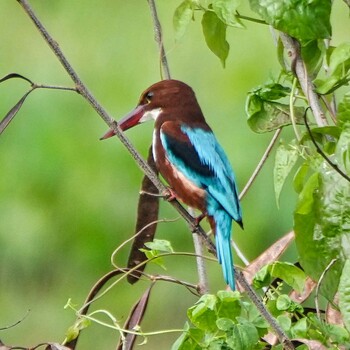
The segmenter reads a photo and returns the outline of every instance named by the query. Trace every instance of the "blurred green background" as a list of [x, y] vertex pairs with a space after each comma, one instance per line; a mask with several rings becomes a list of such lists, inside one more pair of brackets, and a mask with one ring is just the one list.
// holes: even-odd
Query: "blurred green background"
[[[67, 329], [75, 319], [74, 311], [63, 308], [69, 298], [79, 308], [93, 284], [111, 268], [110, 257], [115, 248], [133, 234], [139, 187], [143, 175], [117, 138], [102, 142], [97, 139], [108, 129], [90, 106], [77, 94], [61, 91], [39, 90], [30, 95], [14, 121], [0, 138], [0, 329], [18, 321], [30, 310], [25, 320], [14, 328], [0, 331], [0, 338], [5, 344], [30, 346], [47, 341], [63, 341]], [[135, 106], [141, 92], [160, 78], [159, 56], [153, 33], [152, 21], [146, 1], [81, 0], [32, 0], [31, 4], [39, 17], [56, 40], [82, 79], [104, 107], [118, 119]], [[206, 46], [200, 28], [200, 15], [190, 26], [182, 41], [175, 44], [172, 23], [172, 15], [180, 0], [157, 1], [172, 77], [184, 81], [193, 87], [206, 117], [231, 160], [242, 190], [272, 136], [253, 134], [247, 126], [244, 108], [246, 95], [249, 90], [279, 74], [274, 38], [268, 27], [246, 22], [247, 30], [228, 29], [228, 39], [231, 49], [225, 70]], [[12, 72], [19, 73], [38, 83], [72, 86], [71, 81], [17, 2], [8, 0], [2, 2], [0, 14], [0, 77]], [[279, 210], [274, 200], [272, 170], [273, 154], [243, 202], [245, 232], [235, 226], [235, 240], [249, 259], [253, 259], [292, 227], [292, 213], [296, 198], [289, 180], [282, 194]], [[155, 286], [142, 327], [145, 332], [173, 328], [182, 328], [186, 319], [186, 311], [197, 299], [182, 287], [162, 282]], [[123, 281], [96, 303], [93, 309], [106, 308], [123, 324], [131, 307], [150, 283], [142, 281], [132, 286]], [[78, 349], [114, 349], [119, 333], [95, 324], [82, 333]], [[191, 234], [182, 220], [160, 225], [156, 237], [170, 240], [177, 251], [193, 251]], [[167, 272], [150, 265], [147, 272], [164, 273], [196, 283], [196, 266], [193, 258], [170, 257], [166, 260]], [[25, 82], [14, 79], [0, 84], [0, 117], [4, 116], [29, 87]], [[336, 1], [332, 15], [334, 36], [337, 43], [349, 39], [348, 12], [342, 1]], [[140, 152], [146, 157], [153, 126], [149, 124], [130, 130], [128, 136]], [[143, 349], [168, 349], [179, 334], [150, 337]], [[211, 292], [225, 287], [219, 264], [211, 262], [208, 266]], [[179, 215], [165, 202], [161, 202], [160, 218], [175, 219]], [[125, 265], [129, 249], [127, 245], [118, 256], [119, 265]], [[285, 258], [295, 262], [297, 255], [292, 247]], [[246, 4], [242, 8], [242, 14], [254, 16]], [[290, 130], [284, 130], [282, 138], [291, 139]]]

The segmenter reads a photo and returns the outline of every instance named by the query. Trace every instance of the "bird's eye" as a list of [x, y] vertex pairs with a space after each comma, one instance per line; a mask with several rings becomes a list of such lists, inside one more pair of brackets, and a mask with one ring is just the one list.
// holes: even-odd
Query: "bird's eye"
[[148, 104], [149, 103], [150, 103], [154, 95], [155, 94], [151, 91], [149, 91], [145, 96], [145, 98]]

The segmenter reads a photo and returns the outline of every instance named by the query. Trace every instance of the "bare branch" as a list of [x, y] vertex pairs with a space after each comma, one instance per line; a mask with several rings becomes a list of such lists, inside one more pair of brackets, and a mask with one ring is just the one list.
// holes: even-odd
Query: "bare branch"
[[170, 72], [164, 47], [162, 37], [162, 32], [160, 22], [157, 13], [155, 2], [154, 0], [147, 0], [149, 5], [154, 26], [155, 39], [159, 47], [160, 57], [161, 61], [161, 65], [163, 69], [164, 73], [164, 78], [166, 79], [170, 79]]

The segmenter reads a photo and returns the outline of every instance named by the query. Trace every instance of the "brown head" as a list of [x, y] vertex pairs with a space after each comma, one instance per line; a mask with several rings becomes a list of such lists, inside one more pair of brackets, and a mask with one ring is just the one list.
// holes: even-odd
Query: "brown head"
[[[118, 126], [124, 131], [134, 126], [153, 119], [158, 124], [168, 120], [175, 120], [196, 123], [205, 123], [205, 121], [199, 105], [192, 89], [186, 84], [177, 80], [163, 80], [152, 85], [142, 93], [136, 108], [119, 121]], [[101, 139], [109, 138], [115, 134], [113, 130], [109, 130]]]

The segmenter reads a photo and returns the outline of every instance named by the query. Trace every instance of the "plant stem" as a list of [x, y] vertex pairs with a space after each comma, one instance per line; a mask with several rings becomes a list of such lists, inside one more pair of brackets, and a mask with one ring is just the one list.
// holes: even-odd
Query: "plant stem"
[[155, 2], [154, 0], [147, 0], [150, 8], [151, 16], [152, 16], [154, 29], [155, 39], [158, 44], [159, 48], [161, 63], [162, 69], [163, 67], [164, 77], [166, 79], [170, 79], [170, 73], [169, 66], [167, 60], [167, 56], [166, 56], [163, 42], [162, 38], [162, 34], [161, 25], [158, 16], [156, 7]]
[[297, 78], [295, 77], [293, 80], [292, 89], [291, 89], [289, 105], [290, 109], [290, 115], [293, 128], [295, 135], [297, 140], [300, 141], [300, 137], [296, 124], [295, 116], [294, 111], [294, 103], [295, 97], [294, 95], [296, 87], [297, 82]]
[[297, 40], [282, 32], [281, 31], [280, 35], [283, 45], [286, 50], [288, 55], [291, 59], [291, 70], [296, 76], [299, 82], [305, 96], [307, 98], [313, 112], [317, 125], [321, 127], [328, 125], [328, 123], [323, 110], [322, 109], [318, 96], [314, 90], [314, 86], [310, 77], [306, 69], [306, 66], [301, 56], [300, 49], [300, 45]]
[[259, 20], [261, 19], [254, 18], [247, 16], [242, 15], [237, 12], [236, 11], [236, 16], [241, 19], [256, 23], [261, 24], [267, 25], [269, 24], [264, 21], [265, 20]]
[[262, 157], [254, 171], [247, 183], [241, 192], [238, 199], [242, 200], [245, 195], [252, 185], [257, 176], [265, 163], [271, 152], [282, 130], [282, 128], [278, 128], [275, 132], [269, 144]]

